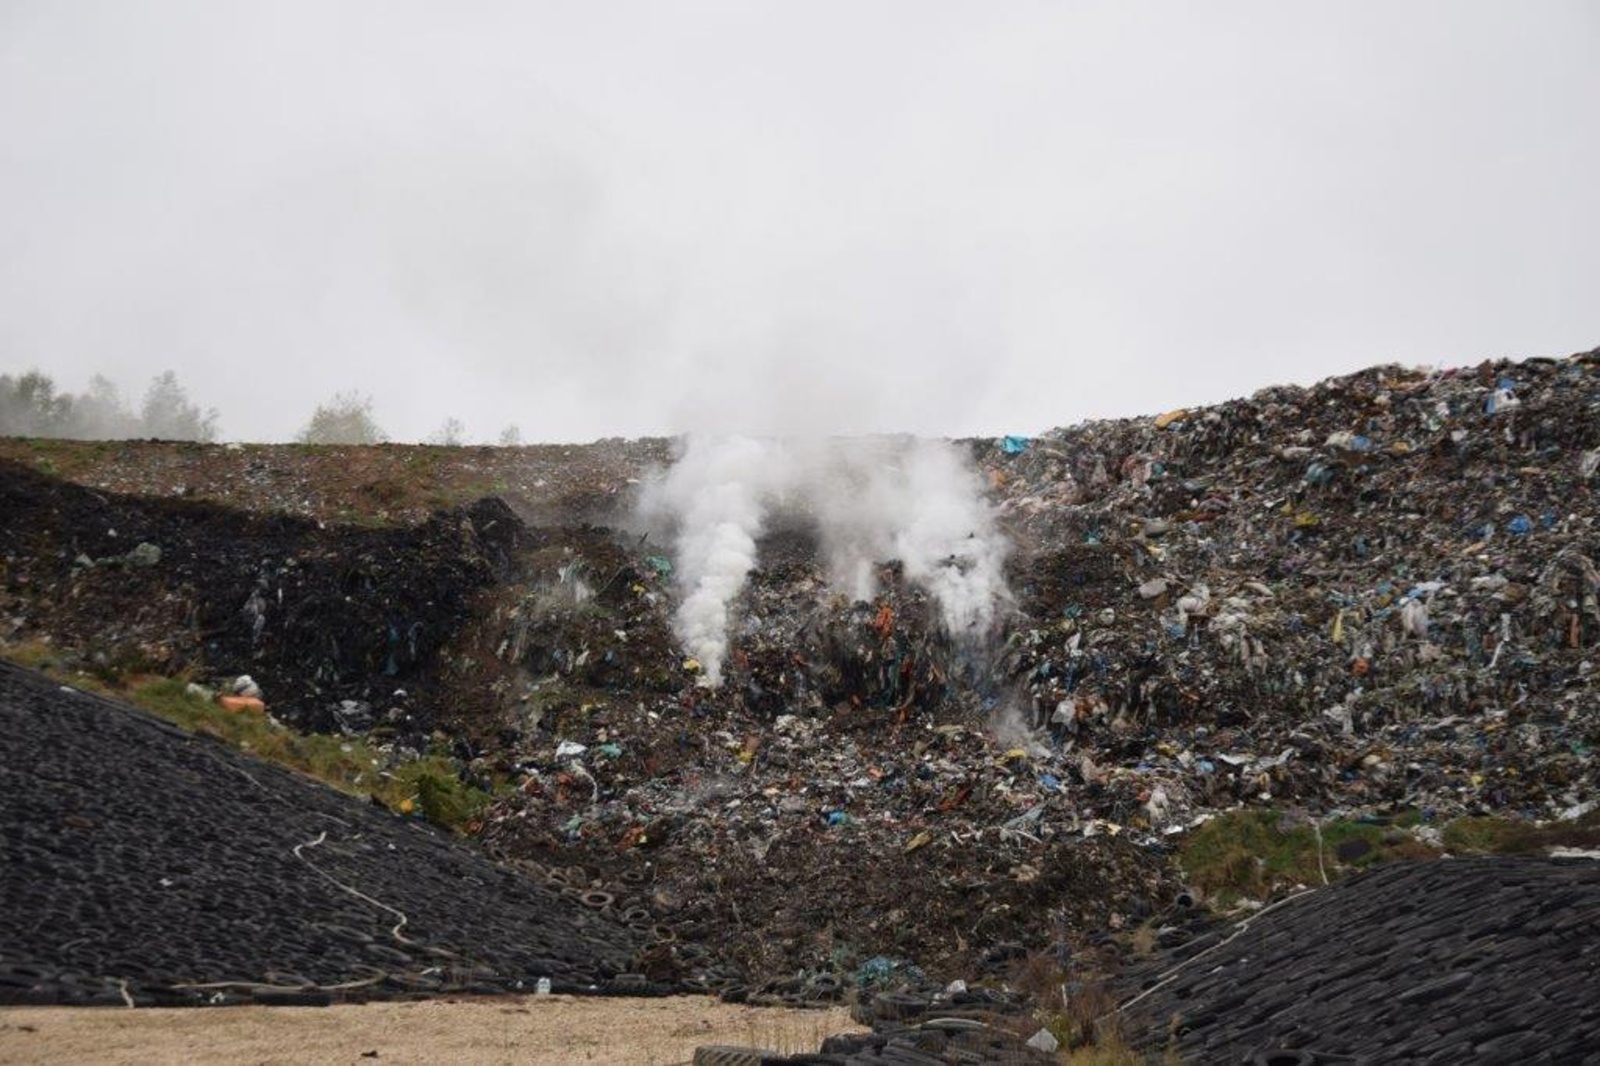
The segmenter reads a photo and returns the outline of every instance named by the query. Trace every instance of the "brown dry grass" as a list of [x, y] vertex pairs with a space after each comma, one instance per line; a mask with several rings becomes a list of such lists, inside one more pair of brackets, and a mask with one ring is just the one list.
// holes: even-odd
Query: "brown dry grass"
[[661, 1066], [690, 1063], [696, 1046], [715, 1044], [757, 1046], [784, 1052], [815, 1051], [825, 1036], [860, 1029], [842, 1008], [823, 1012], [737, 1006], [702, 997], [651, 999], [551, 997], [458, 999], [303, 1008], [116, 1009], [0, 1008], [0, 1062], [133, 1064], [194, 1062], [391, 1064], [398, 1063], [512, 1063], [554, 1066], [581, 1063]]

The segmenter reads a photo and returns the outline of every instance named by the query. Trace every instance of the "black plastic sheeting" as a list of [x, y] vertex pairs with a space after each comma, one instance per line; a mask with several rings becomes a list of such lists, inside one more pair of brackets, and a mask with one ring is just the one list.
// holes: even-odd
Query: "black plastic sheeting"
[[1156, 1054], [1173, 1048], [1181, 1061], [1382, 1062], [1600, 1062], [1600, 862], [1592, 859], [1474, 858], [1389, 866], [1291, 899], [1272, 910], [1184, 945], [1181, 955], [1143, 981], [1150, 992], [1123, 1011], [1122, 1025], [1137, 1047]]
[[532, 991], [543, 976], [559, 991], [661, 992], [628, 971], [642, 941], [616, 914], [585, 907], [572, 891], [565, 892], [493, 862], [451, 837], [159, 721], [141, 711], [58, 684], [43, 676], [0, 663], [0, 987], [0, 1003], [178, 1005], [235, 1002], [312, 1003], [457, 991]]

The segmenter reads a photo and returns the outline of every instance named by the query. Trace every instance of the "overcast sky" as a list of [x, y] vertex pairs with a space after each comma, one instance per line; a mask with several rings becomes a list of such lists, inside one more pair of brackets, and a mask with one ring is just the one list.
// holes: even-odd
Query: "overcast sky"
[[851, 2], [726, 3], [82, 2], [0, 0], [0, 372], [40, 366], [73, 391], [102, 371], [137, 396], [150, 376], [170, 367], [236, 439], [285, 439], [335, 390], [370, 392], [379, 422], [397, 439], [420, 439], [453, 414], [479, 439], [515, 421], [529, 440], [574, 440], [694, 429], [955, 434], [1014, 432], [1211, 401], [1385, 362], [1458, 365], [1498, 356], [1563, 355], [1600, 344], [1600, 11], [1594, 2], [1287, 3]]

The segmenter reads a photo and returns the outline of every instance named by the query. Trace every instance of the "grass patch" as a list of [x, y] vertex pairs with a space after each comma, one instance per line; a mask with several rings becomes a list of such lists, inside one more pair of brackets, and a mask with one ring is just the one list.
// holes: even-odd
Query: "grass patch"
[[462, 831], [488, 806], [492, 794], [461, 782], [457, 760], [439, 753], [390, 765], [361, 738], [297, 733], [256, 712], [233, 712], [188, 691], [188, 683], [182, 678], [152, 678], [134, 680], [120, 693], [136, 705], [191, 732], [210, 735], [254, 755], [305, 774], [351, 795], [376, 798], [392, 809], [420, 815], [451, 830]]
[[25, 668], [43, 671], [47, 671], [55, 667], [61, 658], [55, 648], [47, 642], [35, 640], [8, 646], [0, 651], [0, 657]]
[[93, 441], [84, 441], [48, 438], [32, 438], [20, 442], [21, 448], [32, 455], [34, 464], [41, 472], [54, 477], [71, 478], [94, 466], [111, 453], [114, 445], [121, 442]]
[[1542, 824], [1493, 816], [1474, 816], [1455, 819], [1443, 828], [1442, 837], [1445, 848], [1453, 854], [1506, 855], [1535, 854], [1553, 847], [1600, 849], [1600, 810], [1595, 810], [1573, 821]]
[[510, 489], [509, 482], [502, 478], [477, 478], [471, 480], [434, 487], [421, 494], [421, 501], [430, 511], [447, 510], [486, 498], [501, 496]]
[[265, 760], [306, 775], [353, 796], [376, 799], [394, 811], [416, 815], [457, 832], [467, 832], [493, 799], [492, 793], [462, 782], [460, 761], [441, 752], [397, 762], [371, 747], [364, 738], [298, 733], [255, 711], [232, 712], [190, 691], [187, 678], [126, 675], [114, 678], [67, 668], [68, 657], [41, 641], [0, 648], [0, 657], [87, 690], [123, 699], [189, 732], [209, 736]]
[[394, 519], [385, 511], [360, 509], [348, 506], [342, 506], [333, 514], [333, 521], [340, 525], [368, 529], [378, 529], [387, 527]]
[[1471, 816], [1456, 819], [1446, 825], [1442, 832], [1442, 840], [1447, 849], [1454, 853], [1481, 854], [1507, 854], [1529, 849], [1527, 840], [1533, 827], [1526, 825], [1519, 825], [1508, 820], [1492, 816]]
[[1322, 824], [1319, 844], [1317, 827], [1305, 818], [1294, 818], [1275, 810], [1241, 810], [1221, 814], [1185, 836], [1180, 848], [1179, 863], [1192, 885], [1224, 907], [1245, 898], [1260, 899], [1281, 888], [1320, 884], [1345, 872], [1383, 862], [1433, 854], [1412, 840], [1385, 842], [1386, 827], [1339, 818]]
[[[1074, 1066], [1149, 1066], [1152, 1057], [1128, 1048], [1117, 1035], [1104, 1036], [1097, 1044], [1059, 1051], [1057, 1061]], [[1176, 1064], [1178, 1060], [1177, 1052], [1173, 1051], [1156, 1060], [1164, 1064]]]
[[[1222, 814], [1186, 835], [1180, 846], [1179, 863], [1193, 886], [1224, 908], [1244, 899], [1262, 899], [1277, 890], [1322, 883], [1324, 872], [1329, 880], [1378, 863], [1436, 858], [1443, 852], [1409, 834], [1395, 835], [1389, 830], [1414, 828], [1422, 820], [1413, 812], [1401, 813], [1387, 826], [1341, 819], [1328, 821], [1321, 826], [1321, 867], [1316, 828], [1306, 819], [1288, 817], [1274, 810], [1240, 810]], [[1540, 854], [1552, 847], [1600, 849], [1600, 809], [1573, 821], [1540, 823], [1497, 816], [1457, 817], [1442, 827], [1440, 838], [1444, 853], [1474, 855]]]

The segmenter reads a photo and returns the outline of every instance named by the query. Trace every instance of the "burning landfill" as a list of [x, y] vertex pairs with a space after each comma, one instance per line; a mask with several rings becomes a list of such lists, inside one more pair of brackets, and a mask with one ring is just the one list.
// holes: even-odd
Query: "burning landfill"
[[[838, 999], [846, 986], [1008, 978], [1028, 956], [1091, 957], [1118, 950], [1113, 933], [1172, 907], [1184, 882], [1173, 855], [1188, 831], [1235, 807], [1391, 822], [1404, 813], [1425, 845], [1449, 818], [1491, 812], [1526, 821], [1576, 820], [1596, 807], [1595, 647], [1600, 641], [1595, 479], [1600, 470], [1600, 353], [1440, 372], [1388, 367], [1160, 417], [1090, 423], [1033, 437], [951, 443], [892, 438], [816, 441], [710, 437], [561, 449], [462, 449], [431, 476], [494, 486], [491, 499], [438, 510], [394, 499], [386, 523], [335, 522], [369, 484], [273, 494], [295, 464], [322, 461], [289, 448], [190, 448], [181, 476], [157, 444], [72, 453], [69, 479], [43, 475], [20, 441], [0, 448], [0, 612], [9, 644], [43, 640], [86, 657], [217, 679], [250, 673], [272, 715], [299, 728], [366, 733], [384, 751], [449, 746], [496, 798], [471, 826], [485, 849], [618, 916], [650, 941], [637, 965], [650, 981], [790, 1002]], [[382, 449], [363, 478], [404, 478], [402, 449]], [[166, 498], [179, 475], [191, 499]]]
[[1009, 544], [999, 532], [976, 471], [953, 444], [911, 439], [812, 442], [690, 437], [680, 457], [662, 477], [647, 486], [642, 503], [644, 517], [668, 528], [677, 561], [681, 601], [675, 613], [675, 631], [696, 660], [705, 687], [720, 687], [729, 643], [730, 611], [758, 562], [758, 541], [772, 526], [792, 531], [818, 545], [826, 583], [818, 592], [865, 604], [881, 592], [876, 567], [896, 559], [908, 581], [933, 597], [944, 632], [955, 642], [976, 651], [993, 640], [1001, 609], [1011, 601], [1002, 570]]

